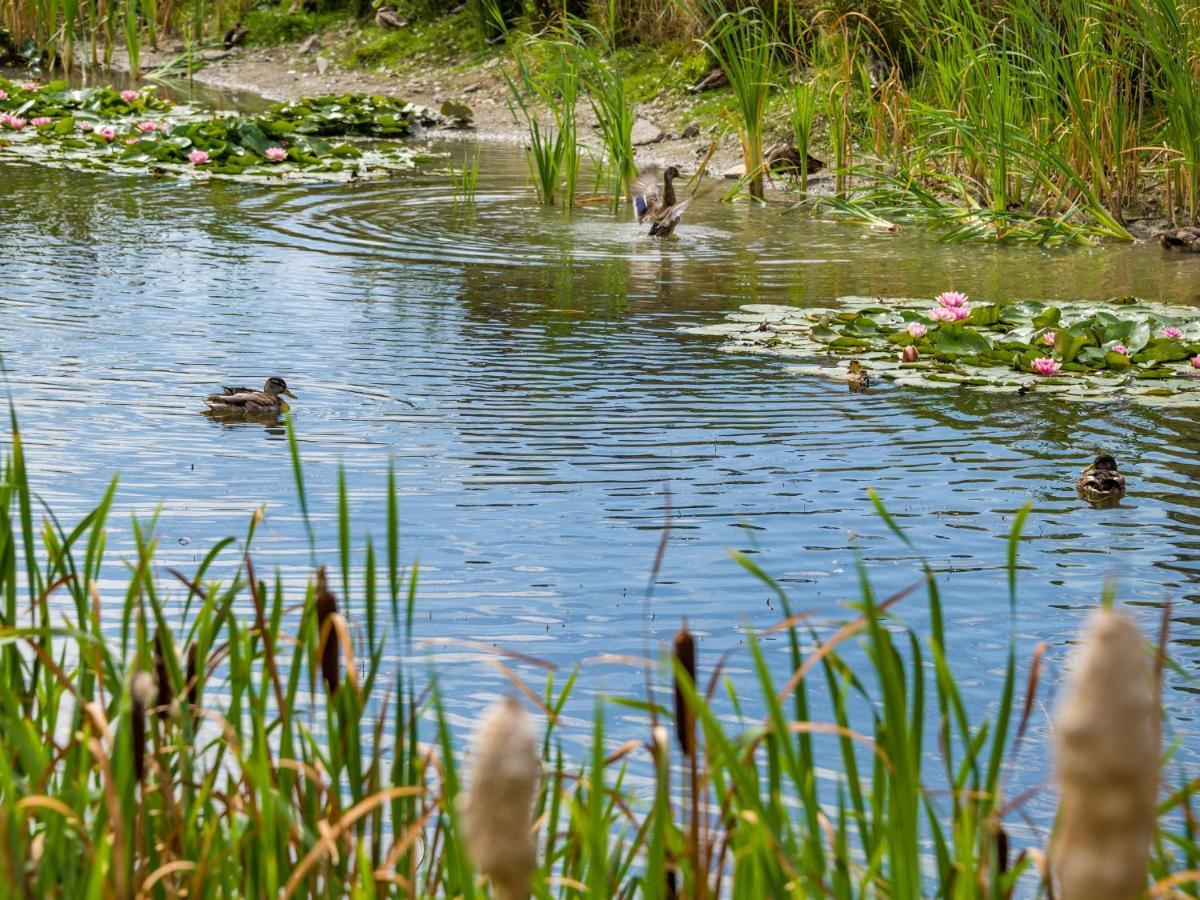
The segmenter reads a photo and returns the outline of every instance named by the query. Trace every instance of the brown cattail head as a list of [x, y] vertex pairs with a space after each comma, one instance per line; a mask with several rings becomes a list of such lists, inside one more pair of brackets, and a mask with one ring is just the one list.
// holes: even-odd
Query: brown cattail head
[[1066, 691], [1056, 717], [1057, 770], [1061, 793], [1058, 824], [1052, 841], [1050, 863], [1061, 887], [1057, 894], [1063, 900], [1125, 900], [1145, 893], [1150, 845], [1155, 830], [1160, 756], [1159, 704], [1146, 643], [1133, 623], [1124, 614], [1108, 609], [1094, 613], [1074, 654]]
[[674, 638], [674, 657], [676, 664], [674, 679], [674, 703], [676, 735], [682, 752], [689, 757], [693, 753], [695, 744], [695, 725], [693, 712], [680, 685], [679, 674], [680, 669], [687, 673], [694, 688], [696, 668], [694, 636], [688, 631], [685, 619]]
[[156, 699], [156, 687], [153, 676], [144, 671], [139, 671], [134, 674], [131, 684], [131, 704], [130, 731], [134, 770], [138, 782], [143, 780], [145, 771], [146, 735], [146, 708]]
[[494, 704], [486, 711], [473, 741], [469, 777], [469, 790], [462, 800], [464, 835], [469, 853], [479, 871], [489, 877], [497, 900], [527, 900], [531, 875], [537, 863], [533, 821], [534, 803], [541, 772], [537, 741], [532, 725], [517, 700], [508, 698]]
[[198, 645], [194, 642], [188, 647], [186, 670], [185, 700], [189, 708], [194, 707], [198, 694], [199, 687], [198, 666]]
[[339, 643], [337, 631], [332, 620], [333, 615], [337, 612], [337, 601], [335, 596], [329, 589], [327, 583], [326, 570], [324, 566], [318, 568], [316, 580], [316, 609], [319, 640], [318, 651], [320, 658], [323, 678], [330, 693], [335, 693], [339, 685]]
[[173, 698], [173, 692], [165, 660], [164, 639], [160, 630], [156, 630], [154, 642], [154, 655], [155, 677], [157, 692], [156, 702], [157, 714], [160, 719], [166, 719], [170, 714]]

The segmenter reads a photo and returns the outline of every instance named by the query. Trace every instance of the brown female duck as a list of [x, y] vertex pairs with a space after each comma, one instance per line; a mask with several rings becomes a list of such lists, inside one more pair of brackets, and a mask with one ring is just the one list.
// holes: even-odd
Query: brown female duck
[[649, 220], [651, 224], [649, 236], [666, 237], [671, 235], [689, 202], [689, 198], [677, 202], [673, 181], [681, 174], [675, 166], [671, 166], [663, 173], [663, 189], [660, 196], [657, 191], [656, 179], [652, 173], [644, 173], [635, 184], [634, 206], [639, 225]]
[[266, 381], [261, 391], [243, 387], [224, 387], [222, 393], [208, 396], [205, 401], [214, 412], [253, 414], [274, 414], [288, 409], [287, 404], [281, 399], [281, 395], [296, 399], [296, 395], [292, 393], [283, 379], [272, 375]]
[[1118, 470], [1116, 461], [1112, 455], [1104, 453], [1096, 456], [1093, 463], [1083, 470], [1076, 482], [1076, 490], [1080, 498], [1095, 505], [1106, 506], [1113, 506], [1124, 497], [1126, 483], [1125, 478]]

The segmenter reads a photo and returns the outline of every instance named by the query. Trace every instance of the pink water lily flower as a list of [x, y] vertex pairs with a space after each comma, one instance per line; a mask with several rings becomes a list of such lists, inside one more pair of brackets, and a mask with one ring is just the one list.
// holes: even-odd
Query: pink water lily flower
[[903, 348], [899, 356], [900, 360], [903, 362], [911, 363], [917, 361], [919, 357], [919, 353], [918, 348], [914, 345], [908, 345]]
[[1193, 368], [1200, 370], [1200, 355], [1191, 358], [1190, 362]]
[[1111, 347], [1110, 350], [1121, 355], [1128, 356], [1129, 352], [1128, 348], [1124, 345], [1118, 343]]
[[6, 100], [8, 97], [7, 93], [3, 90], [0, 90], [0, 101]]
[[7, 115], [5, 119], [4, 123], [8, 128], [19, 131], [25, 127], [27, 123], [26, 119], [10, 115]]
[[1031, 362], [1031, 367], [1037, 374], [1045, 376], [1050, 376], [1058, 373], [1061, 367], [1061, 363], [1049, 358], [1036, 358]]
[[953, 321], [957, 318], [953, 309], [940, 306], [932, 308], [928, 314], [933, 320], [940, 322], [948, 322]]
[[187, 158], [194, 166], [198, 166], [208, 163], [210, 158], [208, 153], [202, 150], [195, 149], [188, 153]]
[[140, 95], [138, 91], [129, 89], [127, 89], [122, 91], [120, 95], [121, 99], [128, 103], [132, 103], [138, 99]]
[[84, 120], [78, 123], [79, 130], [85, 133], [89, 133], [93, 131], [94, 126], [90, 121]]
[[151, 133], [158, 130], [158, 126], [155, 122], [138, 122], [135, 127], [139, 132], [146, 133]]
[[1042, 342], [1048, 346], [1052, 346], [1056, 343], [1057, 333], [1053, 331], [1043, 333], [1042, 338]]
[[951, 307], [949, 308], [952, 313], [955, 320], [959, 320], [967, 318], [970, 316], [970, 310], [964, 306], [959, 307]]
[[264, 153], [265, 157], [272, 162], [279, 162], [287, 158], [287, 152], [281, 147], [273, 146], [267, 148]]
[[936, 301], [942, 306], [948, 308], [957, 308], [964, 307], [967, 302], [967, 296], [957, 291], [948, 291], [937, 296]]
[[1168, 339], [1176, 339], [1182, 337], [1182, 330], [1174, 326], [1165, 326], [1160, 333], [1161, 337]]
[[39, 89], [39, 84], [35, 82], [25, 82], [19, 86], [24, 90], [30, 92], [37, 92]]
[[40, 127], [51, 124], [52, 120], [50, 117], [40, 116], [41, 117], [36, 117], [30, 120], [32, 125], [36, 127]]
[[919, 322], [910, 322], [906, 328], [908, 334], [915, 339], [919, 339], [925, 336], [927, 332], [927, 326]]
[[105, 142], [110, 143], [114, 141], [116, 136], [116, 132], [114, 128], [110, 126], [107, 126], [100, 129], [96, 132]]

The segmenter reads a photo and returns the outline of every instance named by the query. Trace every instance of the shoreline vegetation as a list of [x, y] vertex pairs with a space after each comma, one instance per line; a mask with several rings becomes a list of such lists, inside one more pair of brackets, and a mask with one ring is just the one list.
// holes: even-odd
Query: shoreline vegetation
[[[732, 659], [700, 655], [685, 623], [658, 660], [630, 661], [647, 671], [647, 694], [598, 700], [582, 758], [572, 758], [557, 729], [580, 675], [516, 652], [477, 647], [512, 684], [514, 696], [488, 710], [465, 759], [439, 693], [436, 664], [423, 679], [414, 660], [413, 617], [419, 606], [419, 572], [402, 564], [396, 480], [389, 476], [385, 536], [377, 545], [353, 528], [344, 475], [339, 478], [338, 543], [325, 572], [308, 533], [315, 574], [301, 594], [257, 570], [249, 551], [261, 512], [242, 536], [215, 543], [194, 573], [156, 572], [153, 522], [134, 522], [137, 556], [129, 561], [124, 592], [99, 589], [116, 478], [96, 507], [73, 526], [54, 517], [31, 487], [14, 412], [0, 481], [0, 699], [6, 752], [0, 755], [0, 866], [8, 883], [34, 896], [109, 897], [321, 896], [594, 897], [1067, 897], [1194, 897], [1200, 858], [1193, 805], [1200, 779], [1172, 764], [1161, 701], [1169, 610], [1164, 611], [1155, 651], [1107, 593], [1086, 630], [1054, 718], [1060, 811], [1049, 838], [1023, 822], [1023, 808], [1047, 783], [1009, 797], [1009, 777], [1041, 695], [1044, 644], [1033, 649], [1027, 669], [1011, 621], [1000, 693], [984, 712], [961, 695], [942, 625], [943, 584], [926, 562], [908, 587], [879, 599], [862, 567], [860, 599], [840, 627], [816, 623], [747, 556], [734, 560], [780, 600], [781, 622], [747, 640], [748, 673], [736, 682], [723, 671]], [[1018, 601], [1017, 555], [1029, 506], [1015, 514], [1007, 549], [1007, 589], [1014, 623]], [[640, 715], [643, 735], [616, 746], [605, 729], [617, 710], [625, 724]], [[767, 637], [784, 642], [789, 677], [779, 681], [764, 652]], [[303, 519], [309, 521], [299, 448], [289, 419], [288, 436]], [[927, 604], [929, 631], [920, 634], [902, 623], [904, 605]], [[907, 546], [910, 541], [872, 493], [880, 520]]]
[[731, 179], [724, 196], [761, 198], [768, 177], [797, 191], [796, 211], [817, 210], [877, 229], [932, 228], [946, 241], [1000, 240], [1049, 245], [1132, 239], [1171, 225], [1200, 224], [1200, 15], [1187, 0], [998, 0], [994, 2], [767, 2], [741, 7], [716, 0], [548, 4], [507, 0], [402, 0], [396, 5], [288, 0], [256, 6], [242, 0], [199, 3], [16, 0], [3, 16], [0, 55], [50, 71], [78, 61], [113, 62], [123, 51], [133, 72], [140, 71], [143, 50], [171, 48], [155, 74], [186, 74], [207, 59], [220, 67], [226, 31], [242, 21], [247, 45], [272, 46], [317, 35], [306, 46], [326, 67], [371, 72], [372, 84], [418, 80], [426, 88], [475, 85], [476, 94], [448, 97], [498, 121], [523, 122], [538, 197], [570, 207], [575, 203], [580, 159], [589, 152], [601, 193], [615, 201], [628, 192], [634, 152], [648, 137], [632, 134], [642, 112], [669, 121], [700, 166], [740, 149], [743, 168]]

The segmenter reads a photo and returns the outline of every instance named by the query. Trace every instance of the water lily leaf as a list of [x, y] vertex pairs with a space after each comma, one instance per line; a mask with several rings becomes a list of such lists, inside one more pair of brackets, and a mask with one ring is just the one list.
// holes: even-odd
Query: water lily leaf
[[1074, 326], [1070, 329], [1057, 331], [1054, 350], [1064, 362], [1073, 361], [1080, 351], [1089, 344], [1094, 343], [1095, 339], [1089, 329]]
[[958, 324], [943, 324], [932, 335], [931, 343], [935, 351], [947, 357], [955, 357], [989, 352], [991, 346], [987, 339], [970, 327]]
[[1035, 329], [1044, 329], [1051, 328], [1058, 325], [1061, 320], [1062, 312], [1058, 307], [1048, 307], [1040, 313], [1033, 317], [1032, 324]]
[[853, 335], [873, 335], [877, 333], [879, 329], [877, 324], [871, 317], [864, 315], [857, 315], [843, 331], [844, 334]]
[[994, 304], [987, 304], [974, 307], [965, 321], [968, 324], [978, 326], [988, 326], [993, 325], [999, 322], [1001, 312], [999, 307]]
[[1131, 366], [1131, 362], [1128, 356], [1112, 350], [1105, 351], [1104, 361], [1108, 368], [1119, 371], [1127, 369]]
[[1151, 334], [1149, 323], [1143, 320], [1124, 319], [1109, 325], [1103, 330], [1102, 339], [1104, 343], [1118, 342], [1124, 345], [1132, 352], [1137, 352], [1144, 348], [1149, 342]]
[[1134, 362], [1141, 364], [1163, 362], [1172, 362], [1179, 361], [1189, 358], [1189, 350], [1182, 345], [1177, 339], [1158, 338], [1153, 340], [1139, 353], [1134, 356]]

